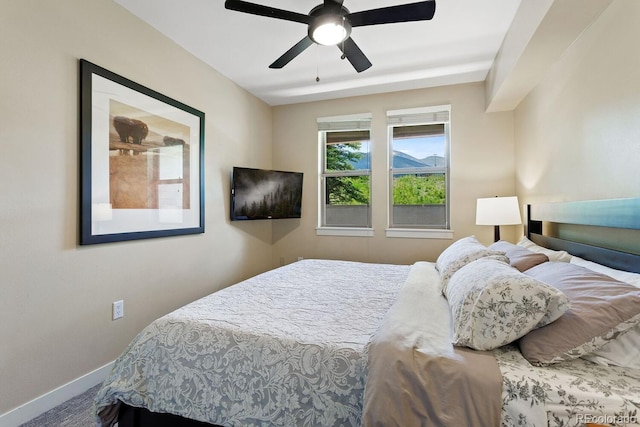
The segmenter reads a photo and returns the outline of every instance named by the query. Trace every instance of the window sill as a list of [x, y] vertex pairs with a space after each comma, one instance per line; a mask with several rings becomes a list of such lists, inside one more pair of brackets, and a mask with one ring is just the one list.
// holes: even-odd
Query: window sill
[[345, 227], [317, 227], [316, 230], [316, 235], [321, 236], [339, 236], [362, 237], [372, 237], [374, 234], [374, 230], [371, 228]]
[[453, 239], [454, 230], [428, 229], [411, 229], [393, 228], [389, 228], [385, 230], [386, 232], [386, 237], [393, 238], [408, 238], [431, 239]]

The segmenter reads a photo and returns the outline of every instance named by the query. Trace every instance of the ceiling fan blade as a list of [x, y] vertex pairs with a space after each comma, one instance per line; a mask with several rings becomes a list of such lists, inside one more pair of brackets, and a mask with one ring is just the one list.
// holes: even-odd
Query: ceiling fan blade
[[402, 22], [428, 20], [432, 19], [435, 13], [436, 5], [435, 0], [428, 0], [419, 2], [401, 5], [392, 6], [352, 13], [346, 15], [350, 22], [352, 27]]
[[282, 68], [297, 56], [314, 43], [308, 36], [306, 36], [286, 52], [274, 62], [268, 67], [276, 69]]
[[339, 43], [338, 46], [345, 56], [356, 70], [359, 73], [367, 69], [372, 66], [372, 64], [350, 36], [343, 43]]
[[279, 9], [239, 0], [225, 0], [225, 8], [231, 10], [257, 15], [279, 19], [307, 24], [311, 24], [312, 18], [308, 15], [306, 15], [295, 12]]

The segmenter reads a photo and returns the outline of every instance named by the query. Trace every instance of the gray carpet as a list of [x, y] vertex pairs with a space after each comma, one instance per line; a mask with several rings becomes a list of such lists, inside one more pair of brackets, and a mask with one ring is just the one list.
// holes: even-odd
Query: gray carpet
[[18, 427], [60, 427], [64, 426], [69, 427], [92, 427], [96, 426], [93, 411], [94, 399], [101, 385], [100, 384], [52, 409], [24, 424]]

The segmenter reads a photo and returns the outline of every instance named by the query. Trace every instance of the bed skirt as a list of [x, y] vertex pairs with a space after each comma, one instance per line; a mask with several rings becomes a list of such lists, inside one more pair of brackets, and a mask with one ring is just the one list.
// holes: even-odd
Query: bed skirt
[[172, 414], [160, 413], [155, 413], [143, 408], [139, 408], [121, 404], [118, 417], [118, 427], [207, 427], [223, 427], [185, 418]]

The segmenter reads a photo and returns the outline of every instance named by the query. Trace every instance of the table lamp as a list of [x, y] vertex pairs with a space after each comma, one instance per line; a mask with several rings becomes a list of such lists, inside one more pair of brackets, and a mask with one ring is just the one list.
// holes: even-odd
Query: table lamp
[[476, 225], [492, 225], [495, 227], [494, 232], [495, 241], [500, 240], [500, 225], [518, 225], [522, 223], [520, 211], [517, 196], [501, 197], [496, 197], [489, 198], [478, 198], [476, 212]]

